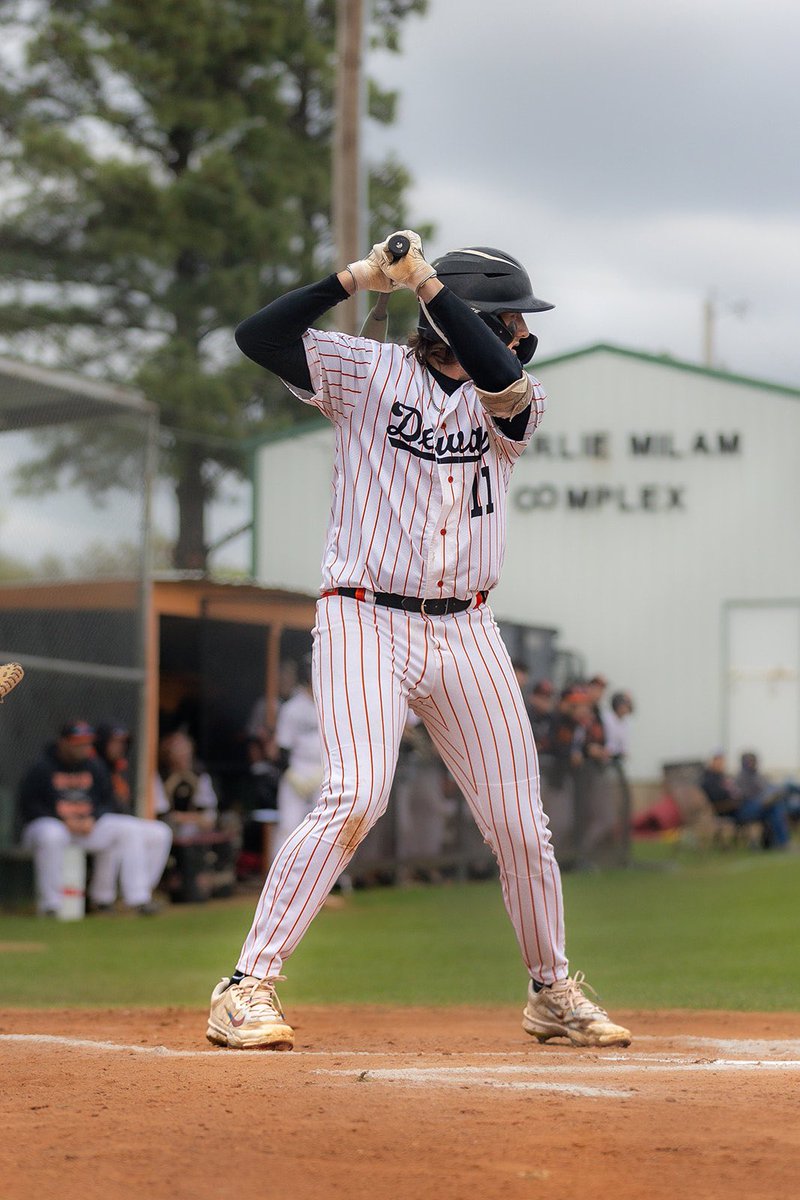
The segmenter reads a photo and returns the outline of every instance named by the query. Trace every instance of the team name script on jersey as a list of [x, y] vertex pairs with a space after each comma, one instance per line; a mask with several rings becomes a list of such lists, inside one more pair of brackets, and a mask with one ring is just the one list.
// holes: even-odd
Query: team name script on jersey
[[460, 429], [450, 433], [439, 432], [433, 427], [424, 425], [422, 412], [417, 408], [394, 401], [390, 414], [398, 420], [387, 427], [388, 439], [391, 445], [424, 459], [444, 463], [460, 463], [479, 462], [489, 448], [490, 440], [486, 429], [479, 425], [472, 428], [469, 433]]

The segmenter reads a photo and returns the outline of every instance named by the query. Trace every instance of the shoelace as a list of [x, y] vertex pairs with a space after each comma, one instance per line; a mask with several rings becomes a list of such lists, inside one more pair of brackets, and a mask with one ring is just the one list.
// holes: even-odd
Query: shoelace
[[583, 972], [577, 972], [566, 981], [566, 986], [555, 993], [551, 993], [551, 997], [563, 1002], [573, 1015], [580, 1019], [593, 1019], [599, 1015], [607, 1019], [608, 1015], [606, 1011], [587, 997], [582, 989], [587, 989], [596, 996], [596, 991], [587, 983]]
[[285, 981], [286, 977], [277, 976], [272, 979], [258, 979], [246, 984], [242, 982], [231, 985], [231, 989], [235, 994], [235, 998], [241, 1003], [247, 1005], [254, 1016], [268, 1016], [276, 1014], [283, 1016], [282, 1010], [275, 988], [274, 983]]

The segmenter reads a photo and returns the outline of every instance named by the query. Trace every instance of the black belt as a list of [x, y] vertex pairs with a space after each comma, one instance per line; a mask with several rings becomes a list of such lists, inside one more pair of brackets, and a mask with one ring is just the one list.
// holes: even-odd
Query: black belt
[[334, 594], [409, 612], [420, 613], [427, 616], [443, 616], [465, 611], [474, 605], [478, 606], [486, 601], [488, 593], [484, 591], [469, 599], [448, 598], [444, 599], [409, 597], [391, 593], [373, 592], [364, 588], [339, 587], [321, 593], [325, 596]]

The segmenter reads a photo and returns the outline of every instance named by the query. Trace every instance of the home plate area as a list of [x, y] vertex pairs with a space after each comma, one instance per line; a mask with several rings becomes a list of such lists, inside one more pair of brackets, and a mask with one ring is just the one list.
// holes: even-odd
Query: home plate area
[[[374, 1026], [365, 1039], [365, 1048], [356, 1045], [351, 1025], [350, 1045], [327, 1049], [314, 1037], [286, 1057], [258, 1051], [222, 1051], [208, 1046], [200, 1037], [181, 1037], [183, 1022], [163, 1021], [163, 1032], [177, 1034], [159, 1043], [150, 1038], [125, 1039], [133, 1015], [129, 1009], [115, 1022], [112, 1012], [105, 1012], [103, 1023], [94, 1025], [104, 1036], [58, 1032], [43, 1027], [42, 1031], [12, 1032], [5, 1022], [0, 1029], [0, 1049], [59, 1052], [67, 1058], [85, 1056], [197, 1060], [206, 1068], [254, 1060], [271, 1076], [280, 1072], [399, 1087], [498, 1089], [613, 1099], [674, 1087], [675, 1078], [698, 1074], [742, 1080], [754, 1076], [800, 1074], [800, 1037], [716, 1037], [712, 1036], [637, 1034], [631, 1048], [578, 1049], [556, 1039], [543, 1046], [525, 1040], [521, 1048], [500, 1048], [495, 1039], [495, 1050], [478, 1050], [474, 1037], [464, 1039], [459, 1050], [458, 1028], [451, 1046], [430, 1046], [427, 1034], [415, 1048], [407, 1037], [376, 1039]], [[42, 1014], [40, 1025], [52, 1027], [52, 1014]], [[26, 1025], [36, 1021], [29, 1015]]]
[[618, 1200], [670, 1200], [687, 1193], [699, 1200], [767, 1200], [795, 1194], [800, 1147], [800, 1013], [758, 1014], [684, 1011], [615, 1013], [635, 1034], [630, 1048], [578, 1049], [556, 1041], [541, 1046], [522, 1032], [517, 1008], [397, 1009], [375, 1006], [303, 1007], [292, 1012], [298, 1043], [294, 1053], [224, 1050], [205, 1043], [205, 1012], [185, 1009], [0, 1012], [0, 1072], [15, 1084], [0, 1095], [0, 1114], [6, 1133], [0, 1152], [3, 1200], [58, 1193], [62, 1200], [114, 1196], [115, 1200], [218, 1200], [232, 1184], [241, 1200], [323, 1200], [407, 1196], [412, 1200], [457, 1200], [478, 1193], [482, 1200], [518, 1200], [544, 1190]]
[[545, 1062], [530, 1062], [530, 1055], [519, 1051], [520, 1062], [510, 1062], [508, 1052], [500, 1060], [488, 1053], [484, 1062], [469, 1065], [435, 1062], [411, 1065], [406, 1060], [388, 1066], [316, 1069], [319, 1074], [353, 1077], [362, 1082], [404, 1086], [494, 1088], [550, 1093], [607, 1099], [632, 1097], [646, 1090], [650, 1092], [673, 1088], [676, 1076], [693, 1073], [744, 1075], [754, 1072], [776, 1072], [800, 1074], [800, 1040], [685, 1038], [683, 1052], [676, 1050], [675, 1041], [645, 1036], [637, 1039], [638, 1048], [619, 1051], [556, 1050], [557, 1043], [550, 1043]]
[[[388, 1054], [377, 1049], [294, 1050], [292, 1074], [298, 1071], [320, 1077], [399, 1087], [494, 1089], [614, 1099], [674, 1089], [676, 1078], [691, 1074], [739, 1077], [770, 1073], [800, 1075], [800, 1039], [770, 1039], [695, 1037], [671, 1038], [645, 1035], [637, 1037], [635, 1048], [595, 1050], [568, 1048], [565, 1042], [553, 1041], [546, 1046], [499, 1053], [477, 1051], [428, 1053], [408, 1049]], [[287, 1060], [262, 1051], [216, 1051], [210, 1048], [186, 1049], [44, 1033], [0, 1033], [0, 1047], [57, 1050], [65, 1053], [172, 1059], [216, 1060], [229, 1066], [232, 1060], [260, 1060], [265, 1070], [289, 1072]]]

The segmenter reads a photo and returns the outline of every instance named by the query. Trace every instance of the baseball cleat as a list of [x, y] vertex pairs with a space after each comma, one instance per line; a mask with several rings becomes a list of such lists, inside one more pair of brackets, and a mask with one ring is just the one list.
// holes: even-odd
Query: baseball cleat
[[247, 976], [235, 983], [224, 977], [212, 993], [208, 1025], [206, 1036], [212, 1043], [230, 1048], [291, 1051], [294, 1044], [294, 1031], [286, 1022], [275, 990], [274, 981]]
[[583, 992], [583, 987], [589, 987], [582, 972], [537, 991], [530, 985], [527, 1005], [523, 1011], [523, 1029], [540, 1042], [545, 1042], [552, 1038], [565, 1037], [575, 1046], [628, 1046], [632, 1040], [630, 1031], [612, 1022], [605, 1010], [590, 1000]]

